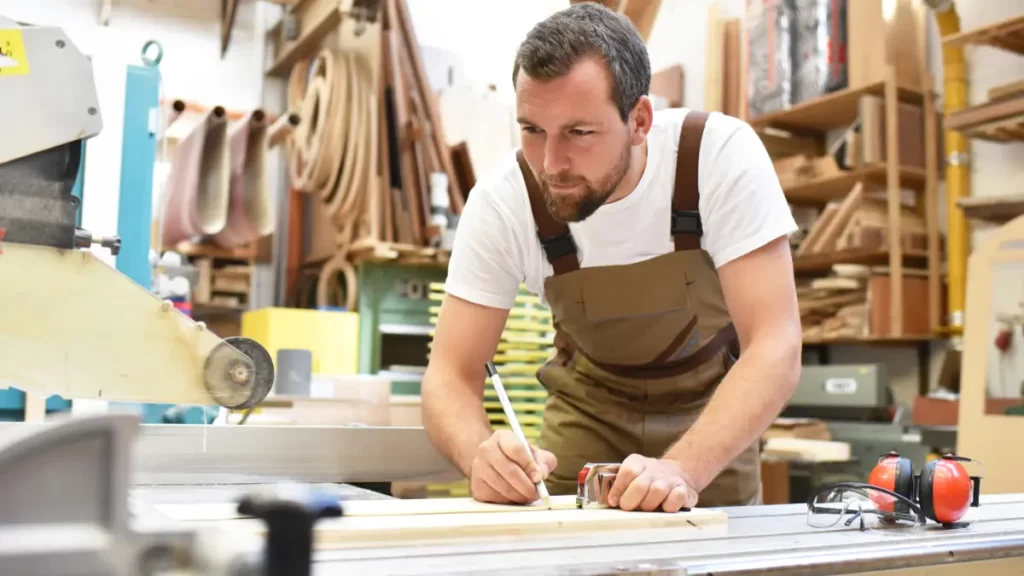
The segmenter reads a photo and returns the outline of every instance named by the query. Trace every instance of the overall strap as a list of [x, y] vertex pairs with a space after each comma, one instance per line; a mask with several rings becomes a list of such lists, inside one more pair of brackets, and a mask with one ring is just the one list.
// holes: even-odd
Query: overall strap
[[555, 276], [579, 269], [576, 246], [567, 224], [556, 221], [548, 211], [539, 184], [536, 180], [520, 149], [517, 153], [517, 159], [525, 182], [534, 219], [536, 223], [538, 237], [548, 260], [552, 264]]
[[674, 238], [675, 250], [700, 250], [700, 237], [703, 231], [699, 209], [699, 197], [698, 174], [700, 147], [708, 113], [690, 110], [686, 115], [680, 132], [673, 198], [670, 230]]

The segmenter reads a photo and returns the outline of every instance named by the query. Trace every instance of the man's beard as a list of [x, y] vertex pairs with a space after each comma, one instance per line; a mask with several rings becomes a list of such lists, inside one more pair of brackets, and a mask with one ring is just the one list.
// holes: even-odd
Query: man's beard
[[[560, 174], [554, 175], [542, 174], [538, 177], [547, 208], [552, 217], [561, 222], [581, 222], [596, 212], [613, 193], [628, 171], [631, 163], [631, 147], [626, 145], [617, 162], [608, 173], [595, 182], [570, 174]], [[552, 193], [551, 184], [558, 185], [578, 185], [577, 189], [570, 192]]]

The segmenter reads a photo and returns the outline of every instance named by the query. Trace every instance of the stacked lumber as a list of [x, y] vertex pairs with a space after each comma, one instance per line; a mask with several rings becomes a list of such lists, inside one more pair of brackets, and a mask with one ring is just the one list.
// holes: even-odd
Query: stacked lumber
[[865, 280], [866, 272], [858, 267], [853, 267], [848, 271], [832, 276], [799, 282], [797, 289], [798, 302], [805, 340], [817, 340], [854, 338], [868, 335], [870, 328], [868, 324], [869, 312], [867, 290]]
[[[866, 193], [864, 183], [858, 183], [841, 200], [827, 203], [802, 240], [795, 253], [796, 256], [849, 251], [885, 251], [889, 248], [888, 208], [885, 200], [878, 196]], [[921, 254], [927, 251], [927, 232], [924, 218], [911, 208], [901, 206], [901, 246], [906, 253]]]
[[[465, 202], [465, 174], [457, 173], [452, 151], [447, 144], [435, 92], [431, 88], [405, 0], [387, 0], [360, 4], [359, 10], [349, 15], [335, 4], [306, 0], [297, 4], [292, 12], [300, 35], [295, 41], [277, 40], [278, 55], [274, 71], [291, 64], [288, 82], [288, 112], [303, 119], [286, 139], [293, 212], [305, 213], [306, 218], [292, 216], [298, 230], [290, 240], [289, 258], [321, 267], [316, 291], [318, 305], [342, 305], [353, 310], [357, 305], [355, 265], [364, 259], [398, 259], [401, 255], [444, 261], [439, 247], [448, 228], [449, 215], [460, 215]], [[299, 276], [297, 264], [290, 263], [289, 275]], [[460, 172], [471, 170], [461, 158]], [[340, 293], [345, 302], [329, 302]], [[344, 291], [333, 285], [343, 278]], [[308, 231], [309, 243], [303, 241], [303, 231]]]
[[448, 188], [449, 204], [454, 214], [461, 214], [465, 197], [453, 164], [452, 153], [447, 145], [436, 95], [430, 85], [405, 0], [388, 0], [383, 3], [383, 27], [380, 96], [385, 105], [381, 119], [387, 138], [381, 145], [389, 169], [381, 174], [384, 179], [383, 212], [377, 216], [383, 219], [383, 234], [377, 238], [382, 241], [418, 245], [429, 245], [443, 232], [431, 223], [431, 174], [443, 173]]
[[[888, 267], [847, 264], [832, 265], [832, 275], [811, 280], [798, 280], [797, 285], [798, 302], [805, 341], [820, 341], [874, 338], [887, 338], [893, 336], [890, 302], [894, 295], [891, 273]], [[928, 335], [931, 329], [928, 308], [928, 280], [926, 270], [904, 269], [903, 290], [903, 336], [919, 337]]]

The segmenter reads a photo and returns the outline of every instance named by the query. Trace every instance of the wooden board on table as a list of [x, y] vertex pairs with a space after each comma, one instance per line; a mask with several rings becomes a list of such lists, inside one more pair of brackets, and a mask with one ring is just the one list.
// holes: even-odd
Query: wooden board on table
[[[424, 498], [422, 499], [395, 499], [349, 500], [341, 501], [345, 516], [352, 517], [375, 516], [397, 516], [418, 515], [523, 512], [537, 512], [545, 509], [539, 501], [530, 505], [510, 505], [481, 502], [471, 498]], [[157, 505], [156, 509], [170, 519], [178, 521], [204, 521], [241, 519], [245, 517], [237, 513], [237, 504], [228, 502], [221, 503], [189, 504], [171, 504]], [[552, 497], [552, 510], [575, 509], [575, 495]]]
[[[609, 508], [575, 509], [575, 495], [553, 496], [553, 510], [538, 505], [522, 506], [483, 503], [469, 498], [346, 501], [341, 504], [347, 515], [341, 518], [321, 520], [316, 526], [316, 544], [318, 549], [351, 546], [386, 546], [417, 540], [435, 541], [474, 537], [533, 537], [543, 534], [667, 528], [694, 528], [723, 524], [727, 521], [727, 515], [723, 510], [699, 509], [674, 513], [631, 511]], [[221, 509], [225, 514], [217, 516], [214, 505], [177, 504], [160, 506], [159, 510], [173, 519], [190, 523], [217, 523], [228, 529], [263, 531], [263, 525], [261, 521], [238, 518], [234, 505], [224, 504]]]

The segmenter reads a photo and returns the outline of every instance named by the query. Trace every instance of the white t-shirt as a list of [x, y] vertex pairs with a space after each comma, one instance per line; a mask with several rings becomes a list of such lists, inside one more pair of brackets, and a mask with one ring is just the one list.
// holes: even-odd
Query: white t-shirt
[[[514, 151], [505, 156], [499, 166], [482, 177], [472, 190], [459, 221], [445, 285], [446, 292], [479, 305], [510, 309], [522, 283], [531, 292], [543, 296], [543, 281], [554, 272], [540, 244], [524, 180]], [[702, 139], [698, 170], [699, 208], [703, 230], [701, 242], [717, 268], [780, 237], [798, 230], [772, 163], [761, 140], [746, 122], [717, 112], [709, 116]], [[656, 257], [676, 249], [669, 229], [679, 134], [687, 109], [657, 110], [648, 138], [648, 156], [645, 170], [635, 190], [619, 201], [604, 205], [582, 222], [569, 224], [581, 267], [630, 264]]]

